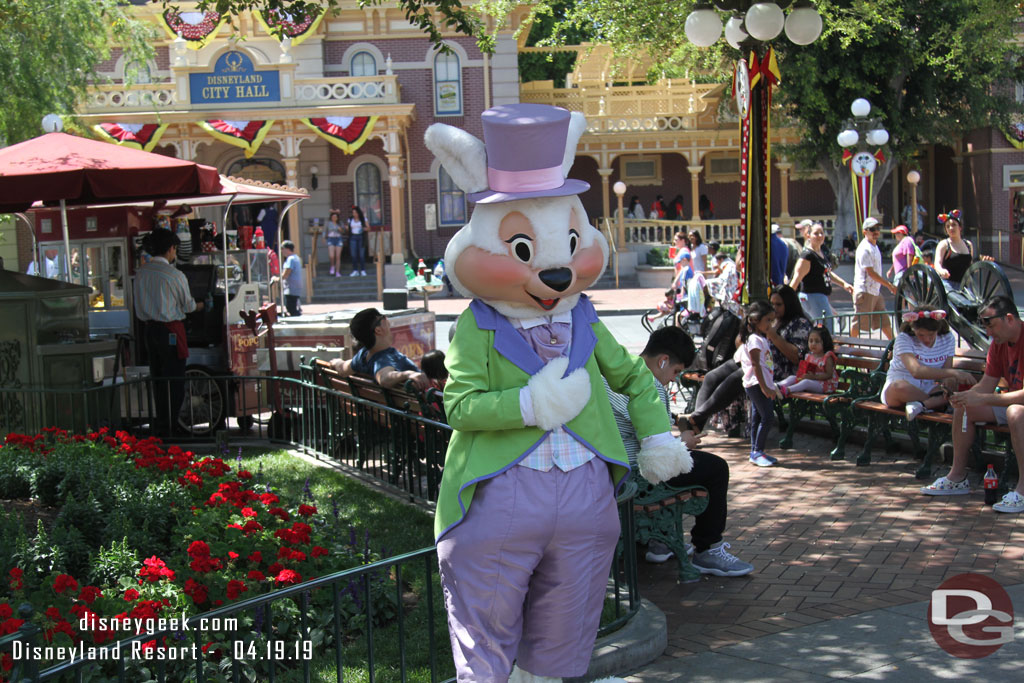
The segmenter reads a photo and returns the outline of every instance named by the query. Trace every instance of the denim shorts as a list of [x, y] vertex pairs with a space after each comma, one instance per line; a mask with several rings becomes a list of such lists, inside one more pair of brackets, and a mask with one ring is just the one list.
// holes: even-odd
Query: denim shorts
[[338, 247], [342, 246], [344, 238], [340, 235], [336, 236], [328, 236], [325, 238], [328, 246]]

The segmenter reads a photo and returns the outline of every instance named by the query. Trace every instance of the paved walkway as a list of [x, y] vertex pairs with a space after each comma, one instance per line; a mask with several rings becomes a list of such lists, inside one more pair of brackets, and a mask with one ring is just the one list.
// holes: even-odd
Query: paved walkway
[[[973, 494], [945, 499], [924, 497], [917, 492], [922, 483], [914, 478], [915, 461], [902, 453], [875, 452], [876, 464], [861, 468], [853, 464], [855, 448], [849, 449], [847, 462], [829, 462], [830, 441], [798, 434], [794, 450], [773, 449], [781, 464], [773, 468], [757, 468], [747, 464], [748, 443], [712, 431], [701, 446], [726, 458], [731, 464], [730, 513], [726, 538], [736, 555], [754, 564], [756, 573], [740, 578], [705, 577], [696, 584], [677, 584], [674, 564], [640, 564], [641, 593], [667, 614], [668, 648], [660, 659], [630, 676], [630, 681], [707, 680], [818, 680], [859, 675], [874, 679], [925, 680], [994, 671], [1024, 659], [1024, 638], [1004, 647], [996, 656], [974, 663], [956, 660], [939, 650], [929, 633], [925, 615], [930, 594], [945, 579], [965, 571], [986, 574], [1008, 588], [1024, 580], [1024, 515], [1001, 515], [984, 506], [979, 481]], [[1013, 592], [1019, 612], [1024, 612], [1024, 591]], [[1010, 680], [1005, 674], [989, 680]]]

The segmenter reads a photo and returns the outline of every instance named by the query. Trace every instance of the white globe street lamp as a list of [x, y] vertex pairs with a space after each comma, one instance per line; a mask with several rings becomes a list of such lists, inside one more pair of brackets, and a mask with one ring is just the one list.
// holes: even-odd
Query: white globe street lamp
[[[798, 45], [807, 45], [814, 42], [822, 33], [822, 19], [809, 0], [699, 0], [685, 21], [685, 32], [689, 41], [700, 47], [710, 47], [723, 33], [721, 13], [728, 16], [724, 29], [725, 39], [732, 48], [753, 54], [753, 58], [762, 60], [764, 50], [759, 48], [760, 44], [775, 39], [784, 31], [790, 41]], [[766, 157], [767, 141], [760, 128], [765, 114], [761, 96], [752, 96], [745, 63], [737, 65], [736, 91], [738, 108], [742, 118], [758, 122], [751, 125], [747, 163], [749, 191], [745, 195], [746, 215], [750, 216], [747, 232], [752, 238], [746, 243], [744, 284], [750, 299], [766, 300], [768, 289], [767, 247], [768, 226], [765, 215], [768, 211], [767, 180], [771, 162]], [[859, 139], [858, 132], [851, 130], [854, 139], [848, 144], [856, 144]], [[788, 18], [784, 10], [791, 7]]]

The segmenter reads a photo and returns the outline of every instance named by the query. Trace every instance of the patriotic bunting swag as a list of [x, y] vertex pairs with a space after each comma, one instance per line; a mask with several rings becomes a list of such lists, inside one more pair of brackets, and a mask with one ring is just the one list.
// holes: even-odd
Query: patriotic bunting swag
[[157, 145], [169, 124], [107, 123], [101, 123], [93, 126], [93, 130], [104, 140], [116, 144], [149, 152]]
[[213, 38], [227, 19], [226, 15], [222, 15], [214, 11], [178, 11], [174, 9], [167, 9], [160, 17], [160, 22], [172, 39], [180, 35], [185, 41], [188, 48], [198, 50], [205, 46], [209, 40]]
[[302, 118], [301, 121], [318, 135], [342, 150], [347, 154], [352, 154], [362, 146], [369, 137], [378, 118], [376, 115], [371, 117], [337, 117], [315, 118]]
[[199, 126], [215, 138], [232, 145], [243, 148], [245, 157], [250, 158], [256, 153], [273, 124], [274, 120], [258, 121], [207, 120], [198, 123]]
[[[770, 116], [772, 89], [781, 79], [773, 48], [769, 48], [762, 60], [752, 51], [748, 62], [741, 59], [737, 64], [734, 76], [733, 91], [740, 117], [740, 183], [741, 187], [740, 208], [740, 245], [737, 254], [737, 271], [742, 284], [742, 302], [747, 303], [751, 296], [748, 275], [752, 246], [756, 244], [764, 257], [763, 265], [766, 269], [769, 247], [771, 214], [770, 209]], [[755, 171], [751, 173], [751, 151], [752, 127], [759, 133], [763, 150]], [[750, 202], [755, 193], [764, 199], [758, 202]], [[764, 215], [754, 216], [752, 211], [761, 211]], [[766, 280], [757, 287], [768, 285]]]
[[278, 10], [272, 10], [268, 12], [259, 11], [253, 12], [264, 29], [272, 35], [278, 35], [279, 39], [286, 37], [290, 39], [292, 46], [297, 46], [314, 33], [325, 15], [325, 12], [321, 11], [311, 14], [300, 20], [288, 13]]
[[880, 149], [873, 153], [863, 150], [855, 153], [844, 149], [843, 156], [843, 163], [850, 166], [853, 191], [858, 242], [862, 238], [861, 227], [865, 219], [871, 215], [871, 200], [873, 193], [873, 177], [878, 165], [885, 162], [885, 158]]

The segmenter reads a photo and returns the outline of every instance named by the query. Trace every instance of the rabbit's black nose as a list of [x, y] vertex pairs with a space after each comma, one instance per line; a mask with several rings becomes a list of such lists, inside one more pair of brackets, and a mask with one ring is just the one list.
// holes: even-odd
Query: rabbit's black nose
[[547, 286], [552, 289], [561, 292], [567, 289], [572, 282], [573, 278], [572, 270], [568, 268], [555, 268], [542, 271], [538, 274], [539, 279]]

